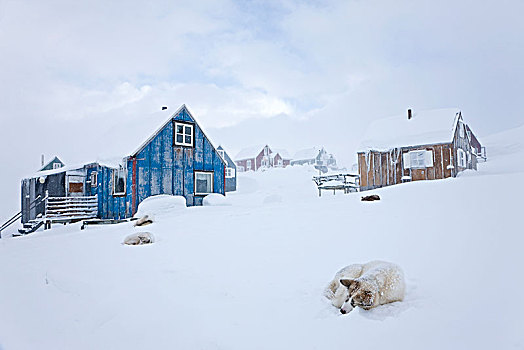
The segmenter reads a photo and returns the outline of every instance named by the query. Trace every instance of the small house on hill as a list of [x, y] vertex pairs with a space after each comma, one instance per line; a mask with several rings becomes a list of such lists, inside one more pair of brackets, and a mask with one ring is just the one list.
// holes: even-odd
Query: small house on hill
[[464, 169], [477, 169], [477, 159], [472, 147], [471, 133], [467, 132], [468, 128], [463, 119], [461, 111], [457, 109], [439, 109], [413, 113], [409, 109], [407, 115], [382, 119], [371, 124], [364, 137], [357, 155], [360, 180], [360, 190], [366, 190], [411, 181], [441, 179], [455, 176]]
[[275, 167], [285, 167], [290, 165], [291, 158], [286, 150], [280, 149], [272, 149], [267, 145], [263, 146], [255, 146], [243, 149], [236, 155], [235, 161], [238, 171], [248, 171], [252, 170], [255, 171]]
[[291, 165], [306, 165], [304, 164], [312, 165], [316, 168], [325, 172], [326, 172], [330, 169], [336, 169], [336, 160], [333, 154], [329, 154], [323, 147], [313, 147], [311, 148], [305, 149], [297, 152], [291, 161]]
[[[135, 214], [139, 204], [145, 199], [153, 195], [164, 194], [184, 196], [188, 206], [201, 205], [205, 196], [211, 193], [226, 194], [226, 162], [210, 141], [186, 106], [182, 105], [176, 112], [168, 117], [167, 111], [161, 113], [166, 121], [153, 133], [148, 128], [145, 117], [142, 127], [148, 134], [144, 137], [145, 141], [131, 154], [123, 158], [122, 163], [109, 166], [95, 163], [74, 167], [68, 167], [40, 172], [31, 177], [22, 180], [22, 223], [54, 214], [46, 206], [55, 200], [59, 205], [54, 212], [63, 216], [67, 210], [67, 218], [96, 217], [102, 219], [118, 219], [129, 218]], [[130, 142], [124, 138], [122, 142]], [[83, 207], [76, 211], [75, 207]], [[91, 204], [86, 207], [85, 203]]]
[[[43, 166], [38, 170], [40, 171], [44, 171], [48, 170], [57, 169], [65, 166], [65, 165], [56, 155], [53, 159], [48, 162], [44, 164], [41, 165]], [[42, 154], [42, 163], [43, 163], [44, 156]]]
[[228, 192], [236, 191], [237, 178], [236, 173], [236, 164], [225, 150], [220, 144], [217, 149], [218, 152], [225, 162], [226, 163], [225, 176], [225, 191]]

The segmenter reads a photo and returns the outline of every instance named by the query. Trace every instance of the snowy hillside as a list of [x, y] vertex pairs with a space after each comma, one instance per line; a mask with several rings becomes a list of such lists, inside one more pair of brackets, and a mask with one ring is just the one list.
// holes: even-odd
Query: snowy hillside
[[[360, 193], [331, 195], [326, 192], [320, 199], [311, 177], [317, 173], [305, 167], [279, 169], [258, 173], [239, 174], [239, 192], [230, 195], [223, 201], [210, 199], [212, 206], [184, 208], [175, 205], [156, 211], [154, 224], [136, 230], [129, 223], [105, 227], [58, 226], [23, 237], [0, 239], [0, 349], [247, 349], [478, 349], [524, 349], [524, 303], [519, 293], [524, 287], [521, 269], [524, 263], [521, 221], [524, 167], [524, 127], [483, 139], [487, 147], [489, 162], [480, 164], [478, 172], [469, 171], [454, 179], [404, 184], [369, 192], [380, 194], [380, 202], [360, 202]], [[371, 311], [357, 310], [342, 316], [322, 295], [323, 290], [340, 267], [374, 259], [393, 261], [404, 269], [408, 289], [406, 301], [379, 307]], [[152, 232], [157, 242], [148, 246], [125, 246], [120, 244], [127, 235], [141, 231]]]

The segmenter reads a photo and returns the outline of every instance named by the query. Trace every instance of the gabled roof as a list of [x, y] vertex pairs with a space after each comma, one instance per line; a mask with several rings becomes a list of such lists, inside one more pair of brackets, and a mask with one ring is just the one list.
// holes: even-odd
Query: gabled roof
[[315, 159], [323, 148], [324, 147], [318, 147], [317, 146], [310, 148], [301, 150], [296, 152], [293, 158], [293, 160], [306, 160]]
[[375, 121], [370, 125], [363, 138], [359, 147], [359, 151], [377, 150], [378, 151], [401, 147], [445, 143], [452, 142], [458, 120], [461, 116], [461, 111], [457, 108], [447, 108], [445, 109], [440, 109], [420, 111], [414, 111], [412, 118], [408, 120], [407, 113], [402, 115], [387, 118]]
[[248, 147], [243, 149], [236, 155], [235, 160], [242, 160], [255, 158], [258, 156], [265, 146], [266, 145], [253, 145], [255, 146]]
[[[139, 154], [161, 131], [175, 118], [183, 111], [186, 111], [192, 120], [200, 129], [202, 133], [204, 138], [208, 140], [208, 141], [215, 150], [217, 149], [210, 140], [205, 133], [185, 104], [184, 104], [176, 110], [166, 121], [151, 134], [149, 136], [134, 152], [129, 155], [131, 156], [135, 156]], [[221, 159], [225, 166], [226, 164], [225, 160]]]
[[65, 164], [56, 156], [53, 158], [40, 168], [39, 171], [41, 171], [52, 163], [58, 162], [58, 163], [62, 164], [62, 168]]
[[288, 151], [284, 149], [271, 149], [272, 151], [272, 153], [278, 153], [282, 158], [287, 160], [291, 159], [291, 157]]
[[183, 109], [187, 109], [186, 110], [191, 117], [193, 119], [194, 119], [192, 115], [184, 104], [178, 108], [166, 121], [151, 134], [149, 134], [149, 136], [132, 154], [131, 152], [131, 156], [134, 156], [141, 152], [149, 143], [156, 136], [163, 130], [165, 126], [169, 124], [175, 116], [179, 114]]

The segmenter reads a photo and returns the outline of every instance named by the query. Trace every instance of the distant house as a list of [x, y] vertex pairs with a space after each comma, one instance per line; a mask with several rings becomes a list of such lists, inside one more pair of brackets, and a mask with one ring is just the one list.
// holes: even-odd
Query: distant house
[[286, 150], [280, 149], [272, 149], [267, 145], [263, 145], [246, 148], [240, 151], [235, 158], [235, 162], [237, 166], [237, 171], [257, 171], [257, 170], [275, 167], [285, 167], [290, 164], [291, 158]]
[[228, 192], [236, 191], [237, 183], [237, 178], [236, 173], [237, 171], [235, 162], [231, 158], [221, 145], [216, 149], [220, 155], [226, 163], [225, 176], [225, 191]]
[[[65, 165], [56, 155], [55, 157], [40, 168], [39, 171], [42, 171], [56, 169], [66, 166]], [[42, 161], [43, 163], [43, 158], [44, 156], [42, 154]]]
[[329, 154], [323, 147], [314, 147], [306, 149], [297, 152], [291, 161], [290, 165], [306, 165], [304, 164], [312, 165], [316, 168], [325, 172], [326, 172], [330, 169], [335, 169], [337, 165], [336, 160], [333, 154]]
[[439, 109], [413, 113], [409, 109], [407, 115], [383, 119], [372, 123], [364, 137], [357, 155], [361, 191], [410, 181], [442, 179], [455, 176], [464, 169], [477, 169], [477, 158], [472, 146], [471, 133], [467, 132], [468, 128], [463, 119], [461, 111], [457, 109]]
[[[152, 133], [143, 127], [149, 133], [146, 140], [132, 153], [123, 159], [122, 164], [104, 165], [96, 162], [76, 167], [67, 167], [39, 172], [33, 176], [22, 180], [22, 223], [68, 210], [68, 219], [76, 219], [84, 217], [95, 217], [103, 219], [119, 219], [128, 218], [135, 214], [139, 204], [145, 199], [151, 196], [161, 194], [179, 195], [185, 197], [188, 206], [201, 205], [205, 196], [211, 193], [226, 194], [226, 162], [209, 140], [184, 104], [174, 114], [170, 115], [160, 127]], [[47, 203], [54, 201], [67, 208], [59, 207], [52, 213], [46, 207]], [[37, 198], [43, 198], [47, 192], [49, 196], [44, 203]], [[83, 202], [90, 202], [87, 209]], [[78, 205], [83, 210], [75, 210]]]

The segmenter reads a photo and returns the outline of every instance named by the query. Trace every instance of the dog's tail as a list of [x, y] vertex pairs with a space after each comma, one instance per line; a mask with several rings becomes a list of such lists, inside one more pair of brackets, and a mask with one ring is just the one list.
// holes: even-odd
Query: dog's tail
[[333, 299], [337, 290], [339, 285], [339, 281], [336, 279], [330, 282], [330, 283], [326, 288], [324, 292], [325, 297], [329, 299]]

